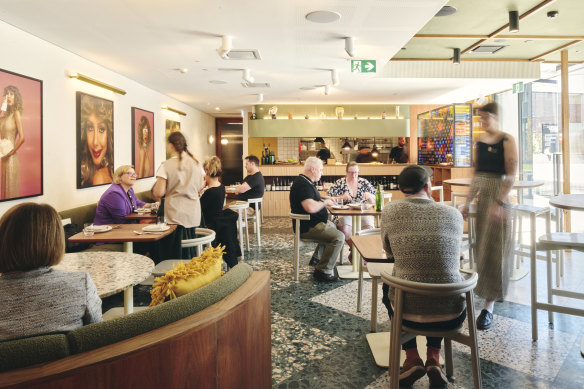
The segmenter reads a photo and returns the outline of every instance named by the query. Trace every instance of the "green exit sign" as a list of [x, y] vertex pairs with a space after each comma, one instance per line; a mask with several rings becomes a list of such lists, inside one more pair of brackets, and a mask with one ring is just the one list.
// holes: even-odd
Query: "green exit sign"
[[375, 73], [376, 71], [376, 60], [351, 60], [351, 72], [364, 73]]

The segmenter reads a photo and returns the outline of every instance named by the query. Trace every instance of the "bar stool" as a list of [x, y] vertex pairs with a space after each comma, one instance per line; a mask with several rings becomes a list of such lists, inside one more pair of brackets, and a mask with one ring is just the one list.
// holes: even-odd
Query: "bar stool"
[[[445, 365], [447, 377], [452, 377], [453, 373], [452, 346], [452, 340], [470, 346], [474, 384], [474, 388], [481, 388], [481, 376], [474, 310], [473, 291], [478, 279], [477, 273], [473, 273], [469, 278], [457, 283], [445, 284], [434, 284], [409, 281], [394, 276], [384, 271], [381, 276], [382, 281], [395, 289], [394, 314], [391, 323], [389, 363], [390, 388], [397, 389], [399, 384], [400, 354], [400, 345], [417, 335], [437, 337], [444, 337]], [[464, 334], [462, 325], [458, 328], [446, 331], [419, 330], [407, 327], [402, 324], [404, 293], [429, 296], [449, 296], [465, 294], [466, 298], [466, 312], [469, 335]]]
[[255, 234], [256, 234], [258, 247], [261, 247], [261, 222], [263, 222], [263, 211], [261, 210], [262, 202], [263, 198], [255, 198], [253, 199], [248, 199], [248, 203], [249, 203], [251, 208], [252, 204], [255, 211], [255, 214], [252, 216], [248, 216], [247, 219], [246, 226], [248, 221], [253, 221]]
[[[211, 243], [215, 240], [216, 234], [213, 230], [205, 228], [195, 228], [195, 235], [202, 235], [197, 238], [182, 240], [181, 243], [181, 248], [196, 247], [196, 255], [200, 256], [204, 248], [211, 246]], [[174, 266], [180, 262], [184, 262], [186, 260], [166, 260], [162, 261], [156, 265], [152, 273], [153, 276], [158, 277], [163, 276], [165, 272], [171, 270]]]
[[[518, 247], [514, 244], [513, 254], [515, 259], [514, 264], [514, 271], [519, 270], [523, 261], [523, 257], [529, 257], [537, 255], [535, 248], [537, 244], [536, 236], [536, 217], [544, 217], [546, 224], [546, 232], [550, 234], [551, 228], [551, 216], [550, 207], [540, 207], [522, 204], [512, 204], [513, 221], [512, 236], [515, 244], [516, 235], [518, 237], [517, 241], [519, 245]], [[517, 221], [524, 217], [530, 217], [530, 242], [529, 247], [523, 244], [522, 232], [516, 227], [523, 225]], [[560, 268], [561, 264], [558, 255], [556, 255], [556, 286], [559, 286], [561, 273]], [[528, 271], [524, 271], [511, 279], [519, 279], [526, 275]], [[528, 252], [523, 251], [527, 247]], [[547, 259], [542, 256], [541, 259]]]
[[299, 249], [301, 241], [312, 242], [316, 241], [309, 239], [300, 239], [300, 220], [310, 220], [310, 214], [297, 214], [290, 212], [290, 217], [293, 222], [295, 230], [294, 245], [294, 251], [293, 266], [294, 280], [297, 281], [299, 280], [299, 255], [300, 257]]
[[[361, 255], [359, 255], [358, 280], [358, 284], [357, 307], [357, 312], [361, 311], [362, 292], [363, 276], [363, 259]], [[371, 228], [373, 229], [361, 230], [356, 234], [360, 236], [367, 235], [380, 235], [380, 228]]]
[[371, 278], [372, 284], [372, 290], [371, 313], [371, 332], [377, 332], [377, 320], [378, 286], [378, 282], [381, 278], [381, 273], [384, 272], [391, 274], [393, 270], [393, 263], [369, 262], [367, 266], [367, 270]]
[[247, 218], [247, 214], [246, 210], [249, 206], [248, 201], [237, 201], [236, 203], [229, 206], [228, 208], [238, 213], [238, 227], [240, 247], [242, 252], [242, 261], [244, 258], [244, 250], [243, 229], [245, 229], [247, 248], [248, 251], [250, 246], [249, 243], [249, 238]]
[[[463, 236], [461, 244], [461, 251], [469, 250], [469, 269], [471, 270], [475, 268], [475, 264], [476, 240], [476, 214], [477, 216], [476, 204], [471, 203], [469, 207], [468, 215], [467, 220], [467, 234]], [[452, 193], [452, 206], [455, 208], [460, 209], [461, 205], [457, 205], [457, 197], [468, 198], [467, 194], [459, 193]]]
[[[532, 338], [535, 342], [538, 338], [537, 309], [547, 310], [549, 322], [553, 324], [553, 312], [556, 312], [580, 316], [584, 316], [584, 309], [579, 309], [561, 305], [553, 304], [553, 296], [561, 296], [571, 298], [584, 300], [584, 293], [580, 293], [560, 288], [554, 288], [552, 284], [552, 265], [551, 251], [571, 249], [584, 252], [584, 233], [578, 233], [558, 232], [552, 233], [548, 230], [546, 234], [539, 237], [537, 245], [537, 250], [547, 250], [547, 256], [546, 273], [548, 303], [537, 302], [537, 287], [536, 264], [536, 258], [534, 254], [531, 255], [531, 304]], [[533, 237], [534, 232], [530, 233]]]

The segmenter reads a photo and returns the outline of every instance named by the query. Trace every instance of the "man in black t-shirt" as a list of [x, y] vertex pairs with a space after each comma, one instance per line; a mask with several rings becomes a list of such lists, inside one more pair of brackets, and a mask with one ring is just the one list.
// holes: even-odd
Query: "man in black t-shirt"
[[328, 221], [328, 212], [325, 206], [335, 204], [329, 199], [322, 200], [315, 184], [321, 177], [323, 169], [323, 164], [321, 160], [315, 157], [308, 157], [304, 165], [304, 172], [295, 179], [290, 190], [290, 204], [292, 213], [310, 215], [310, 220], [300, 220], [300, 238], [315, 240], [318, 244], [309, 265], [315, 265], [314, 278], [320, 281], [337, 281], [339, 277], [334, 274], [334, 267], [343, 247], [344, 241], [344, 235], [332, 222]]
[[[245, 156], [245, 167], [248, 174], [245, 178], [243, 183], [237, 186], [235, 192], [237, 195], [237, 200], [247, 201], [249, 199], [262, 198], [264, 193], [265, 184], [263, 176], [259, 170], [259, 161], [257, 157], [253, 155]], [[247, 207], [247, 215], [252, 217], [255, 213], [254, 207]], [[261, 203], [257, 205], [261, 208]]]
[[406, 141], [404, 137], [398, 137], [398, 146], [391, 149], [389, 157], [391, 162], [396, 163], [408, 163], [409, 157], [407, 150], [405, 146]]

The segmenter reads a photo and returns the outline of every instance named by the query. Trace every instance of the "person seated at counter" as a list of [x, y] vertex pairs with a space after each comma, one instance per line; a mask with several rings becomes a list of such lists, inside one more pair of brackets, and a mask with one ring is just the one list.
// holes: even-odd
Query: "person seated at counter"
[[398, 146], [392, 148], [389, 155], [390, 163], [409, 163], [409, 157], [407, 149], [405, 146], [407, 140], [403, 137], [398, 137]]
[[137, 198], [132, 187], [135, 184], [137, 175], [132, 166], [128, 165], [122, 165], [115, 170], [112, 184], [103, 194], [98, 203], [94, 220], [94, 224], [98, 225], [113, 224], [121, 224], [130, 222], [124, 217], [140, 208], [150, 208], [152, 204], [143, 202]]
[[359, 154], [356, 158], [355, 162], [360, 163], [366, 163], [377, 162], [377, 159], [372, 155], [370, 146], [364, 145], [359, 147]]
[[326, 143], [322, 137], [316, 137], [314, 141], [315, 143], [319, 143], [320, 144], [320, 148], [316, 156], [323, 161], [323, 164], [326, 164], [328, 159], [331, 158], [331, 154], [330, 150], [326, 147]]
[[[394, 258], [393, 276], [412, 281], [438, 284], [443, 283], [454, 283], [462, 281], [459, 258], [463, 221], [461, 213], [454, 208], [435, 202], [431, 196], [431, 169], [409, 164], [399, 175], [399, 187], [405, 196], [404, 200], [389, 203], [382, 213], [381, 226], [381, 236], [383, 247], [388, 258]], [[408, 327], [429, 330], [448, 330], [460, 327], [466, 316], [464, 296], [421, 296], [405, 293], [403, 305], [403, 324]], [[442, 387], [449, 383], [438, 361], [443, 337], [427, 337], [427, 356], [425, 365], [419, 355], [415, 337], [402, 345], [406, 358], [400, 370], [399, 381], [401, 385], [411, 385], [420, 378], [427, 374], [430, 382], [430, 387]], [[388, 311], [389, 317], [393, 318], [394, 290], [384, 283], [382, 300]]]
[[[245, 178], [243, 183], [235, 188], [235, 192], [237, 195], [237, 200], [246, 201], [249, 199], [262, 198], [264, 194], [265, 182], [262, 174], [259, 170], [259, 159], [254, 155], [250, 155], [245, 158], [244, 162], [245, 168], [248, 174]], [[251, 207], [247, 207], [247, 215], [252, 217], [255, 213], [255, 208]], [[261, 208], [260, 204], [257, 206]]]
[[237, 226], [238, 214], [230, 209], [223, 210], [223, 206], [225, 202], [225, 186], [219, 181], [222, 173], [222, 167], [220, 159], [214, 155], [203, 163], [203, 168], [205, 172], [205, 181], [206, 185], [201, 194], [200, 200], [204, 223], [206, 227], [216, 232], [216, 240], [211, 244], [215, 247], [220, 244], [225, 246], [225, 253], [223, 257], [224, 262], [231, 268], [238, 264], [238, 257], [242, 256], [241, 250], [237, 236]]
[[70, 331], [89, 323], [102, 321], [101, 302], [96, 287], [88, 273], [61, 271], [50, 267], [60, 263], [65, 252], [65, 239], [60, 217], [54, 208], [47, 204], [23, 203], [10, 208], [0, 219], [0, 318], [0, 341]]
[[[337, 180], [328, 190], [328, 196], [337, 202], [342, 201], [348, 203], [368, 202], [374, 204], [376, 191], [372, 184], [366, 179], [359, 177], [359, 167], [357, 162], [351, 161], [346, 166], [346, 176]], [[348, 216], [338, 216], [334, 221], [338, 229], [344, 233], [347, 244], [352, 247], [351, 237], [352, 235], [352, 217]], [[374, 227], [374, 217], [370, 215], [361, 217], [362, 229], [370, 229]], [[352, 260], [352, 249], [349, 255], [349, 260]]]

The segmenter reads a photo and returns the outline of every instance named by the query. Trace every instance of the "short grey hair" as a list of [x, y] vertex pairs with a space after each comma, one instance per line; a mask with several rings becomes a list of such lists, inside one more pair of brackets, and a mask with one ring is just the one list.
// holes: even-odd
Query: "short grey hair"
[[314, 168], [318, 169], [322, 166], [322, 162], [321, 158], [313, 157], [312, 156], [307, 158], [304, 164], [304, 171], [308, 171], [312, 168]]

